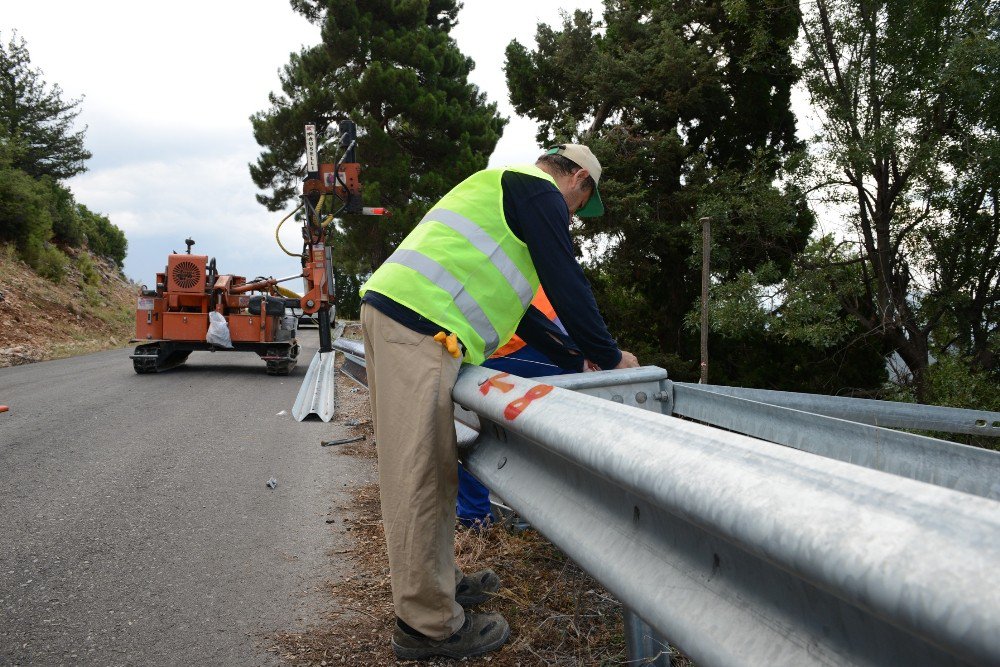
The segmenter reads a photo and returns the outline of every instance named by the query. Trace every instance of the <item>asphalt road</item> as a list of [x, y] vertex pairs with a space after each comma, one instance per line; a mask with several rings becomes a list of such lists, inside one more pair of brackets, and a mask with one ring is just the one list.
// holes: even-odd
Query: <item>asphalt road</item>
[[[320, 624], [332, 601], [322, 585], [348, 568], [334, 552], [346, 547], [339, 507], [349, 504], [348, 489], [372, 476], [371, 464], [319, 446], [319, 440], [350, 435], [338, 422], [296, 421], [288, 413], [316, 344], [315, 330], [306, 333], [301, 361], [288, 378], [266, 376], [262, 360], [252, 353], [193, 353], [185, 365], [162, 374], [139, 376], [133, 372], [127, 349], [0, 370], [0, 403], [11, 407], [0, 420], [0, 665], [272, 665], [279, 661], [268, 649], [275, 633]], [[273, 491], [265, 483], [272, 475], [278, 482]]]

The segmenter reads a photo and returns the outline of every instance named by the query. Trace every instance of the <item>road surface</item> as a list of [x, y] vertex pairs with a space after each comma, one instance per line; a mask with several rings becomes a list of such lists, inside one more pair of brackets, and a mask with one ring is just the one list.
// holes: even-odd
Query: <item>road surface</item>
[[[266, 376], [263, 362], [253, 353], [193, 353], [186, 365], [159, 375], [135, 375], [126, 349], [0, 370], [0, 403], [11, 406], [0, 422], [0, 665], [279, 665], [270, 648], [274, 634], [320, 624], [332, 601], [322, 584], [349, 568], [335, 553], [347, 547], [340, 507], [348, 505], [350, 488], [373, 477], [372, 464], [319, 446], [319, 441], [353, 434], [338, 422], [294, 421], [288, 412], [317, 343], [315, 330], [306, 332], [301, 360], [289, 377]], [[270, 477], [278, 479], [275, 490], [265, 486]]]

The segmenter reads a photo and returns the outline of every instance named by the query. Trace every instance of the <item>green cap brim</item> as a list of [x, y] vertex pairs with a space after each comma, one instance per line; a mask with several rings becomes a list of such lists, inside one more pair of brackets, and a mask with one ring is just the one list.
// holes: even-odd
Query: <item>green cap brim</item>
[[597, 217], [603, 215], [604, 211], [604, 206], [598, 190], [595, 186], [594, 192], [588, 201], [575, 215], [579, 217]]

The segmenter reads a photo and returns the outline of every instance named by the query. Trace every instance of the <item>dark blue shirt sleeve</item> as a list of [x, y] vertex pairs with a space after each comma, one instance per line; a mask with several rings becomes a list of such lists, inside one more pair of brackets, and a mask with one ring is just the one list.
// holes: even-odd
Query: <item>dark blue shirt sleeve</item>
[[507, 171], [502, 178], [505, 217], [513, 233], [526, 244], [543, 288], [569, 335], [586, 357], [603, 369], [615, 368], [621, 360], [621, 353], [615, 341], [611, 336], [597, 306], [590, 285], [576, 259], [569, 231], [569, 212], [562, 194], [548, 181], [521, 173]]
[[525, 343], [543, 354], [556, 365], [565, 370], [579, 372], [583, 370], [584, 357], [578, 346], [543, 313], [533, 306], [529, 306], [528, 310], [523, 317], [518, 326], [516, 333]]

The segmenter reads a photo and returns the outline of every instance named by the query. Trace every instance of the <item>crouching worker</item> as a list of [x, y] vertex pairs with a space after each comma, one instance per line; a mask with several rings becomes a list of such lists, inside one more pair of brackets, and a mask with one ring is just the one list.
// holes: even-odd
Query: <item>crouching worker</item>
[[567, 330], [585, 357], [604, 369], [638, 366], [634, 355], [619, 350], [599, 314], [590, 287], [576, 261], [569, 232], [570, 215], [600, 215], [604, 208], [597, 188], [602, 167], [586, 146], [567, 144], [550, 149], [535, 164], [477, 171], [442, 198], [362, 287], [362, 321], [370, 395], [377, 446], [381, 508], [387, 545], [393, 601], [397, 620], [390, 644], [400, 659], [474, 656], [501, 648], [509, 636], [508, 622], [499, 614], [466, 611], [499, 590], [499, 579], [489, 570], [464, 576], [454, 562], [455, 508], [457, 489], [457, 449], [451, 394], [461, 363], [480, 364], [511, 338], [540, 286], [544, 288]]
[[[586, 370], [584, 357], [579, 349], [568, 336], [564, 327], [544, 291], [540, 288], [527, 312], [520, 322], [515, 336], [483, 363], [484, 367], [526, 378], [576, 373]], [[491, 506], [489, 489], [480, 482], [459, 463], [458, 470], [458, 493], [456, 514], [460, 523], [468, 528], [481, 528], [490, 525], [494, 519]]]

